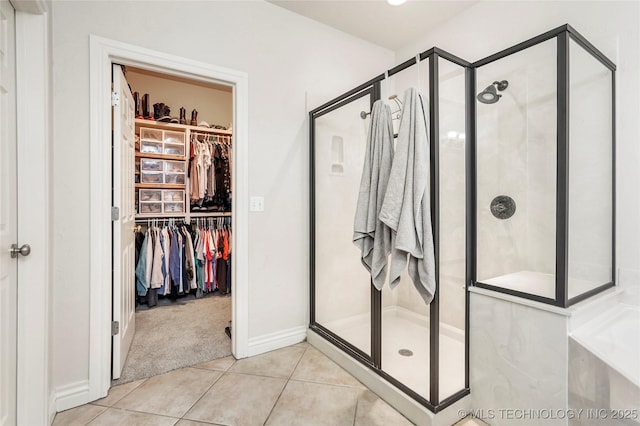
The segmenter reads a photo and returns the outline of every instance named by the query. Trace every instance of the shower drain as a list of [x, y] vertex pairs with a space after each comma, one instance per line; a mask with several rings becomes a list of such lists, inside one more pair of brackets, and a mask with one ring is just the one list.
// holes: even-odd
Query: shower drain
[[413, 352], [411, 350], [407, 349], [400, 349], [398, 352], [400, 355], [409, 357], [412, 356], [413, 356]]

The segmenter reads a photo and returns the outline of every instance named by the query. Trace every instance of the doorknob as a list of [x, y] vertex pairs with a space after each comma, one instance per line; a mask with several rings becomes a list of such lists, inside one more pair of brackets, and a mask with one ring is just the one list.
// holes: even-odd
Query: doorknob
[[12, 244], [10, 251], [11, 257], [12, 258], [16, 258], [19, 256], [17, 255], [27, 256], [31, 253], [31, 249], [30, 245], [26, 244], [25, 244], [20, 247], [19, 248], [17, 244]]

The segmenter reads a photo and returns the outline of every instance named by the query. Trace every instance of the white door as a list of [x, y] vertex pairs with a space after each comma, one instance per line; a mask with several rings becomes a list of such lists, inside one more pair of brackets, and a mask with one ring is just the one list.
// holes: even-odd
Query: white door
[[119, 209], [119, 219], [113, 222], [113, 320], [119, 324], [119, 332], [113, 336], [112, 371], [112, 378], [116, 379], [120, 377], [135, 331], [135, 281], [134, 277], [135, 261], [135, 238], [134, 234], [135, 218], [134, 196], [135, 142], [134, 100], [121, 67], [114, 63], [113, 68], [113, 168], [113, 205]]
[[0, 426], [7, 426], [16, 424], [16, 379], [17, 359], [16, 355], [17, 345], [17, 257], [13, 258], [10, 252], [11, 245], [17, 242], [17, 225], [16, 110], [15, 36], [15, 12], [9, 0], [0, 0], [0, 176]]

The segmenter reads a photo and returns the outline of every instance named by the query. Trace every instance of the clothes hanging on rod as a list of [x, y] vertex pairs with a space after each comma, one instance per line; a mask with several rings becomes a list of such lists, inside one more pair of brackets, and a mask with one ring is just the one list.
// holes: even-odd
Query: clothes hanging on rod
[[189, 168], [191, 211], [230, 211], [231, 205], [231, 187], [232, 165], [232, 136], [191, 132]]
[[139, 303], [145, 303], [150, 307], [157, 305], [158, 297], [163, 296], [174, 298], [193, 293], [197, 299], [208, 293], [230, 294], [231, 289], [230, 265], [231, 237], [231, 217], [220, 220], [210, 218], [208, 219], [194, 219], [196, 226], [172, 219], [167, 220], [153, 219], [147, 221], [147, 229], [143, 231], [141, 226], [136, 232], [136, 290]]
[[205, 293], [218, 291], [222, 294], [229, 294], [231, 291], [231, 279], [230, 272], [231, 264], [230, 260], [232, 235], [231, 226], [231, 218], [219, 218], [195, 219], [195, 244], [197, 280], [198, 289]]

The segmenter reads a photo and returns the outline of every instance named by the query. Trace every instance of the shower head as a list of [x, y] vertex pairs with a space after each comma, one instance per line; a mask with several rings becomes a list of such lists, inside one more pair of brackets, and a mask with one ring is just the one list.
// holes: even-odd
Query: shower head
[[497, 102], [502, 95], [498, 94], [497, 91], [504, 91], [508, 86], [508, 80], [503, 80], [501, 81], [495, 81], [481, 92], [477, 96], [477, 100], [482, 103], [487, 104], [492, 104]]

